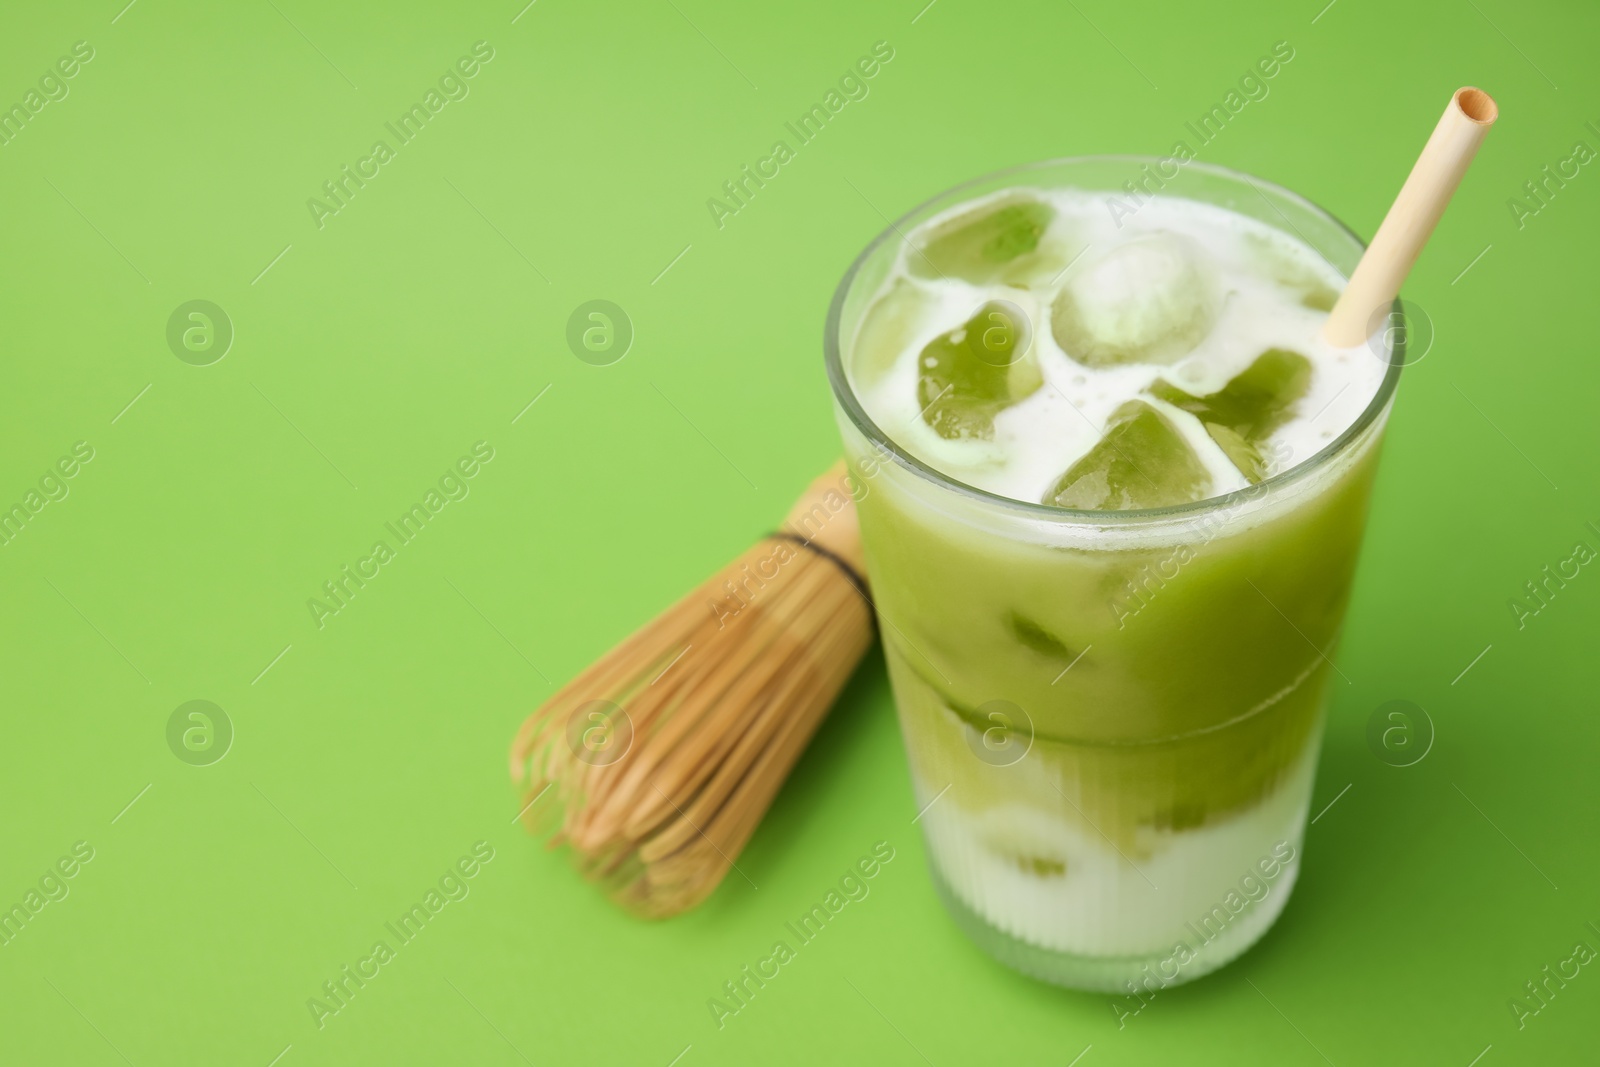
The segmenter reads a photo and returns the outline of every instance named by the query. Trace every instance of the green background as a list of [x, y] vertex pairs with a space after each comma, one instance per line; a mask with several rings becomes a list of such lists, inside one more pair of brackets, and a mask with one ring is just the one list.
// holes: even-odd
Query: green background
[[[1, 152], [0, 505], [18, 503], [78, 440], [95, 455], [0, 553], [5, 618], [0, 903], [9, 909], [79, 840], [95, 855], [0, 953], [0, 1063], [409, 1063], [862, 1063], [1557, 1063], [1594, 1059], [1600, 967], [1588, 966], [1521, 1029], [1507, 1002], [1582, 940], [1600, 949], [1595, 694], [1600, 575], [1588, 566], [1520, 630], [1507, 601], [1582, 541], [1600, 549], [1593, 314], [1600, 179], [1586, 166], [1521, 226], [1506, 202], [1581, 141], [1600, 149], [1595, 10], [1575, 3], [1118, 5], [1102, 0], [1014, 7], [955, 0], [757, 6], [711, 1], [354, 4], [106, 2], [38, 5], [0, 15], [0, 102], [19, 101], [77, 40], [95, 55]], [[625, 917], [517, 827], [505, 756], [516, 725], [559, 684], [770, 527], [838, 450], [819, 347], [826, 302], [854, 254], [894, 215], [957, 182], [1014, 163], [1083, 153], [1164, 152], [1280, 40], [1296, 56], [1199, 156], [1294, 188], [1370, 235], [1453, 88], [1475, 82], [1497, 95], [1503, 115], [1406, 289], [1437, 329], [1435, 348], [1407, 374], [1386, 450], [1314, 799], [1302, 881], [1278, 926], [1235, 966], [1157, 998], [1120, 1027], [1111, 999], [1036, 985], [990, 962], [945, 917], [931, 890], [881, 658], [873, 651], [739, 862], [743, 870], [690, 916], [652, 926]], [[705, 1004], [879, 840], [897, 852], [870, 889], [720, 1031]], [[319, 1031], [305, 1003], [480, 840], [495, 850], [470, 887]], [[481, 439], [495, 456], [429, 527], [320, 630], [305, 604]], [[495, 50], [469, 87], [319, 230], [305, 204], [480, 39]], [[881, 39], [895, 58], [721, 230], [704, 203]], [[1423, 762], [1395, 769], [1367, 747], [1368, 717], [1393, 698], [1425, 707], [1438, 735]], [[595, 297], [622, 305], [636, 334], [621, 362], [593, 367], [567, 349], [567, 317]], [[194, 367], [167, 348], [168, 316], [194, 298], [221, 305], [237, 333], [221, 362]], [[194, 698], [223, 707], [236, 733], [221, 762], [191, 767], [167, 747], [167, 719]]]

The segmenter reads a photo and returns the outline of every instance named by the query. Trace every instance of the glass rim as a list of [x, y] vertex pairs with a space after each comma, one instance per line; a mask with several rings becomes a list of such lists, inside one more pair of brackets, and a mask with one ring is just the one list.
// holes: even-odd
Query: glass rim
[[[866, 261], [892, 237], [905, 240], [903, 227], [926, 210], [941, 202], [953, 207], [957, 194], [973, 187], [1034, 171], [1084, 163], [1126, 162], [1132, 164], [1155, 164], [1170, 158], [1136, 154], [1105, 154], [1065, 157], [1022, 164], [981, 175], [948, 188], [912, 207], [875, 236], [852, 262], [835, 291], [825, 322], [824, 347], [827, 375], [836, 402], [877, 452], [890, 455], [903, 467], [931, 484], [1035, 520], [1102, 527], [1193, 517], [1235, 506], [1301, 481], [1341, 455], [1373, 425], [1394, 396], [1404, 364], [1405, 330], [1395, 332], [1387, 369], [1372, 399], [1344, 431], [1308, 458], [1268, 478], [1219, 496], [1168, 507], [1119, 510], [1072, 509], [1020, 500], [972, 486], [929, 465], [902, 447], [871, 418], [858, 399], [844, 367], [840, 334], [845, 301]], [[1220, 165], [1190, 162], [1183, 166], [1272, 192], [1328, 221], [1364, 251], [1368, 244], [1338, 217], [1314, 202], [1278, 184]], [[1402, 302], [1397, 295], [1388, 314], [1404, 321]]]

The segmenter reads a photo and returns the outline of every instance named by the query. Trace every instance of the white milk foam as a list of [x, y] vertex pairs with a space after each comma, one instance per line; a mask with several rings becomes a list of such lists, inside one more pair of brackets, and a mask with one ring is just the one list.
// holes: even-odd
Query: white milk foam
[[[1072, 190], [1033, 190], [1057, 211], [1039, 246], [1056, 252], [1060, 264], [1030, 289], [910, 275], [905, 265], [918, 252], [907, 246], [875, 299], [909, 280], [930, 299], [904, 348], [875, 380], [853, 382], [866, 410], [886, 434], [925, 462], [957, 480], [1000, 495], [1036, 504], [1067, 468], [1098, 442], [1113, 411], [1161, 378], [1196, 396], [1216, 392], [1269, 348], [1287, 349], [1305, 355], [1313, 367], [1309, 391], [1263, 448], [1272, 475], [1307, 460], [1338, 437], [1372, 401], [1386, 370], [1385, 360], [1365, 346], [1338, 350], [1319, 336], [1328, 313], [1301, 305], [1307, 281], [1340, 292], [1346, 279], [1301, 240], [1258, 221], [1209, 204], [1164, 195], [1151, 199], [1118, 226], [1106, 206], [1106, 194]], [[1050, 304], [1060, 287], [1106, 252], [1134, 238], [1159, 232], [1183, 235], [1202, 251], [1202, 270], [1212, 279], [1221, 302], [1212, 330], [1192, 351], [1171, 365], [1129, 364], [1096, 368], [1075, 363], [1058, 345], [1050, 328]], [[1046, 384], [995, 417], [993, 440], [946, 440], [924, 423], [918, 398], [918, 358], [925, 345], [968, 320], [986, 300], [1005, 299], [1021, 307], [1032, 321], [1032, 345]], [[1247, 481], [1193, 415], [1142, 396], [1179, 428], [1214, 477], [1214, 497], [1245, 487]], [[923, 224], [925, 231], [986, 201], [967, 202]], [[1281, 281], [1287, 265], [1300, 284]]]

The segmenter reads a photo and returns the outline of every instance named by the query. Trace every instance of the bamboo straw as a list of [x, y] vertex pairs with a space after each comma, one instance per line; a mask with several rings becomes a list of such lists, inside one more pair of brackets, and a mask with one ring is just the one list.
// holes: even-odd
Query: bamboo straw
[[1364, 343], [1370, 335], [1374, 318], [1392, 303], [1439, 220], [1488, 131], [1498, 116], [1498, 107], [1488, 93], [1473, 87], [1462, 87], [1454, 95], [1325, 324], [1322, 336], [1333, 345], [1346, 348]]

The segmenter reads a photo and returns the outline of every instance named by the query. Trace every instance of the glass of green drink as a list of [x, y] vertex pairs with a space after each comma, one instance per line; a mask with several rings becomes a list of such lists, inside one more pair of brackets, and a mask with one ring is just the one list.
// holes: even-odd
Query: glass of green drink
[[1093, 157], [1030, 165], [974, 180], [915, 209], [870, 243], [841, 282], [828, 317], [825, 352], [847, 459], [860, 484], [859, 507], [867, 563], [935, 885], [959, 924], [989, 953], [1024, 972], [1067, 986], [1124, 992], [1187, 981], [1229, 962], [1261, 937], [1283, 908], [1295, 881], [1330, 685], [1346, 684], [1332, 661], [1354, 572], [1379, 445], [1403, 360], [1394, 330], [1355, 350], [1327, 346], [1319, 328], [1364, 245], [1330, 215], [1289, 191], [1216, 167], [1147, 158]]

